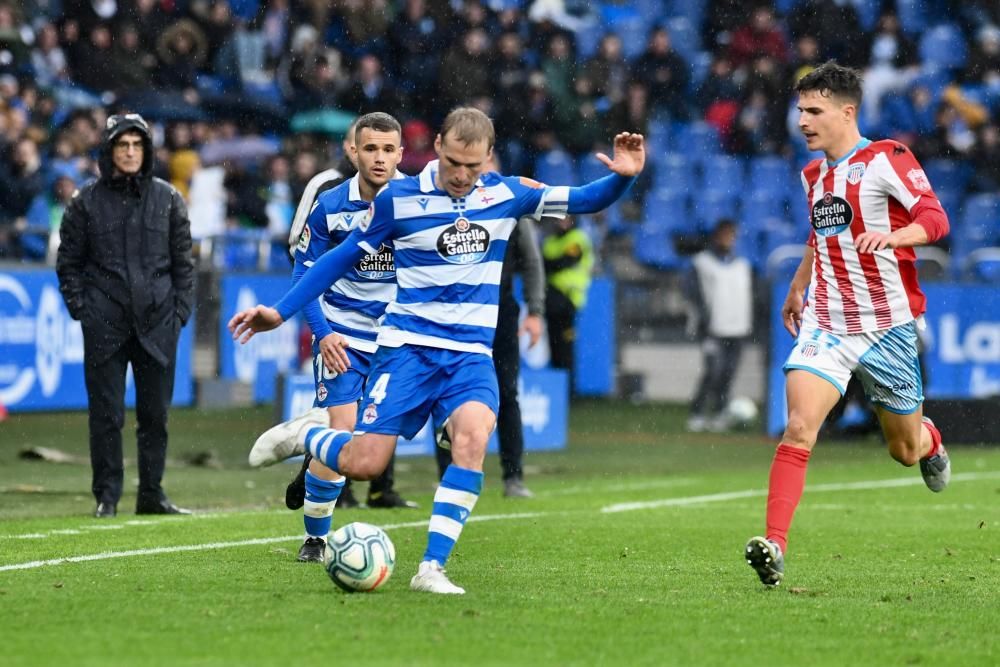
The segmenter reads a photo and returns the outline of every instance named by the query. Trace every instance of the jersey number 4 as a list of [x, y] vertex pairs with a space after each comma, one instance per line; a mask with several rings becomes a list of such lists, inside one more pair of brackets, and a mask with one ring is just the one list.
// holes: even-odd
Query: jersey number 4
[[391, 374], [389, 373], [383, 373], [378, 378], [368, 393], [370, 399], [377, 405], [381, 403], [387, 396], [387, 386], [389, 382]]

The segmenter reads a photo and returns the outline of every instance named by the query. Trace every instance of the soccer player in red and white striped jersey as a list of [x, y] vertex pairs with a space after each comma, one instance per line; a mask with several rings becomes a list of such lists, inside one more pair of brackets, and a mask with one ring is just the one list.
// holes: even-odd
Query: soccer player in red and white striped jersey
[[917, 160], [906, 146], [891, 140], [873, 142], [861, 136], [856, 122], [862, 94], [860, 73], [830, 61], [804, 76], [797, 85], [800, 129], [810, 149], [825, 153], [801, 172], [812, 227], [803, 259], [795, 274], [781, 312], [787, 329], [797, 342], [785, 364], [788, 423], [771, 465], [765, 536], [752, 538], [746, 546], [745, 557], [765, 585], [777, 585], [783, 577], [788, 528], [803, 491], [808, 460], [823, 421], [842, 395], [852, 372], [860, 379], [871, 402], [875, 405], [891, 457], [907, 467], [919, 463], [926, 484], [933, 492], [944, 490], [950, 477], [950, 462], [935, 424], [922, 415], [922, 380], [917, 355], [917, 330], [922, 328], [926, 301], [917, 281], [914, 247], [935, 242], [948, 232], [948, 219]]

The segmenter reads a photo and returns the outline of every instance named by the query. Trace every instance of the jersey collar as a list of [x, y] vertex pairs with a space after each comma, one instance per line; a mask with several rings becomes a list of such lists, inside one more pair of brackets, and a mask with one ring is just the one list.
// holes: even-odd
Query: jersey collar
[[[439, 166], [439, 160], [434, 160], [429, 162], [419, 176], [420, 190], [424, 193], [429, 193], [437, 190], [435, 183], [435, 179]], [[475, 187], [483, 187], [484, 184], [481, 177], [476, 180]]]
[[350, 201], [362, 201], [362, 197], [360, 191], [359, 178], [360, 180], [360, 173], [356, 173], [349, 181], [349, 192], [348, 197]]
[[827, 164], [828, 168], [833, 168], [840, 164], [854, 155], [858, 151], [866, 147], [873, 142], [863, 136], [858, 143], [845, 155], [837, 160], [832, 162], [827, 159]]

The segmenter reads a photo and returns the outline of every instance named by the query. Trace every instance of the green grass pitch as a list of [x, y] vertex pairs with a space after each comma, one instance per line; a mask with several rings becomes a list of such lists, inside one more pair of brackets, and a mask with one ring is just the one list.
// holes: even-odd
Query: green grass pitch
[[[488, 457], [486, 488], [448, 566], [449, 576], [469, 592], [457, 598], [414, 593], [407, 586], [425, 545], [425, 526], [436, 481], [432, 462], [425, 458], [399, 460], [398, 487], [422, 509], [336, 511], [335, 525], [357, 520], [383, 525], [397, 547], [397, 570], [386, 586], [374, 594], [344, 594], [333, 586], [319, 565], [294, 562], [302, 531], [301, 515], [283, 509], [284, 485], [297, 468], [286, 465], [251, 471], [244, 458], [256, 434], [271, 424], [269, 409], [215, 412], [173, 411], [166, 487], [173, 501], [197, 510], [193, 517], [135, 517], [134, 438], [126, 436], [127, 492], [113, 521], [92, 520], [85, 414], [14, 415], [0, 426], [0, 664], [77, 666], [184, 665], [686, 665], [998, 665], [1000, 653], [1000, 447], [950, 447], [956, 479], [942, 495], [924, 489], [917, 470], [898, 467], [875, 439], [851, 444], [821, 441], [811, 461], [806, 492], [792, 528], [785, 583], [766, 591], [740, 556], [745, 539], [763, 531], [765, 489], [773, 442], [759, 435], [684, 434], [681, 408], [584, 401], [573, 406], [569, 448], [561, 453], [529, 454], [527, 481], [538, 497], [526, 501], [502, 498], [496, 456]], [[18, 452], [36, 446], [60, 448], [82, 461], [60, 464], [21, 460]], [[186, 464], [194, 454], [213, 451], [211, 467]]]

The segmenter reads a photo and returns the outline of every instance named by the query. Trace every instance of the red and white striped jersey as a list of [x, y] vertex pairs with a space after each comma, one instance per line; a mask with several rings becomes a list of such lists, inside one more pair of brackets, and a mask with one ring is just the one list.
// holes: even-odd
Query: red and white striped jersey
[[907, 323], [925, 312], [926, 299], [918, 284], [914, 250], [910, 248], [888, 249], [863, 255], [856, 252], [854, 238], [866, 231], [889, 233], [913, 222], [910, 211], [923, 196], [937, 199], [922, 168], [910, 150], [900, 143], [889, 140], [870, 142], [863, 140], [853, 152], [832, 164], [825, 159], [813, 160], [803, 170], [801, 176], [810, 209], [811, 232], [808, 243], [815, 249], [810, 295], [803, 316], [804, 323], [838, 334], [878, 331]]

